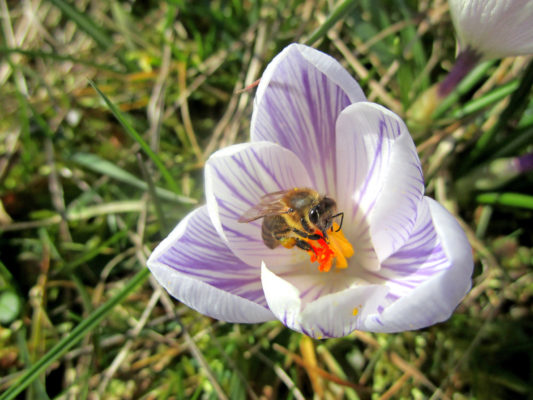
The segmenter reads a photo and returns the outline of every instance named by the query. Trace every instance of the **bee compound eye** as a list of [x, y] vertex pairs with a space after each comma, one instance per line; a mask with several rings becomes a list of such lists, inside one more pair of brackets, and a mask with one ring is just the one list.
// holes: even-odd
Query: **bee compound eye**
[[317, 207], [313, 207], [309, 212], [309, 219], [312, 223], [316, 224], [318, 222], [319, 214], [316, 208]]

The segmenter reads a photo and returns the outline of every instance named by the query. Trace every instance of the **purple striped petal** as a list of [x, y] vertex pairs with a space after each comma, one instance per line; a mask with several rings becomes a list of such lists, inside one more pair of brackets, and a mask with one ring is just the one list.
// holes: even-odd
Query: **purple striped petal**
[[246, 263], [259, 267], [264, 259], [275, 265], [295, 264], [307, 255], [298, 249], [289, 250], [281, 246], [275, 249], [270, 249], [264, 244], [261, 234], [262, 219], [247, 223], [241, 223], [237, 220], [248, 210], [259, 203], [262, 196], [266, 194], [298, 187], [310, 187], [311, 183], [303, 165], [293, 153], [276, 144], [269, 142], [257, 142], [231, 146], [213, 154], [206, 164], [205, 173], [206, 196], [209, 212], [216, 229], [226, 241], [232, 252]]
[[[323, 295], [313, 301], [309, 302], [304, 299], [305, 295], [301, 290], [284, 277], [275, 273], [263, 263], [262, 270], [262, 281], [268, 305], [276, 317], [284, 323], [287, 327], [318, 339], [330, 337], [341, 337], [347, 335], [360, 327], [361, 322], [377, 312], [379, 305], [383, 303], [388, 290], [385, 285], [364, 285], [352, 284], [349, 288], [329, 294]], [[328, 279], [335, 279], [335, 273], [322, 273], [322, 280]]]
[[377, 104], [362, 101], [346, 108], [339, 117], [337, 124], [337, 159], [338, 181], [337, 201], [340, 210], [345, 211], [343, 228], [351, 242], [371, 242], [379, 260], [383, 261], [403, 245], [408, 239], [416, 221], [417, 211], [424, 192], [424, 183], [420, 163], [414, 144], [404, 123], [397, 115]]
[[313, 183], [313, 187], [323, 194], [334, 194], [336, 178], [335, 124], [338, 116], [343, 109], [352, 103], [365, 100], [364, 94], [358, 84], [338, 62], [328, 55], [303, 45], [291, 45], [273, 59], [264, 72], [257, 92], [251, 126], [252, 141], [266, 140], [279, 144], [295, 153], [303, 163]]
[[215, 230], [208, 215], [207, 207], [203, 206], [193, 211], [185, 218], [178, 225], [154, 251], [147, 262], [148, 267], [161, 285], [173, 296], [190, 307], [205, 315], [218, 319], [230, 322], [257, 323], [275, 319], [268, 309], [261, 284], [259, 267], [247, 265], [233, 254]]
[[376, 332], [395, 332], [422, 328], [448, 319], [458, 304], [471, 287], [471, 278], [473, 267], [471, 248], [464, 232], [451, 214], [443, 207], [432, 199], [425, 197], [421, 205], [417, 223], [409, 240], [403, 247], [383, 263], [382, 269], [378, 272], [365, 272], [362, 276], [371, 282], [385, 284], [390, 290], [384, 303], [382, 303], [378, 313], [364, 320], [364, 329]]

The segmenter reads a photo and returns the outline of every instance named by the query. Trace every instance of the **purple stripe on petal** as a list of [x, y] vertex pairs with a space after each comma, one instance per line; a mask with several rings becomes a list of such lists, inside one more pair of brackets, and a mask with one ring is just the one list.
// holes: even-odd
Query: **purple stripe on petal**
[[172, 234], [159, 246], [148, 263], [156, 263], [160, 266], [164, 265], [170, 270], [178, 272], [196, 280], [212, 286], [223, 291], [246, 299], [267, 308], [260, 279], [260, 269], [256, 266], [247, 265], [234, 255], [222, 240], [215, 230], [208, 215], [206, 207], [201, 207], [193, 212], [177, 229], [183, 229], [183, 233], [179, 236]]
[[[376, 165], [377, 163], [382, 161], [382, 153], [384, 134], [383, 125], [383, 121], [380, 121], [380, 129], [377, 136], [377, 141], [376, 146], [370, 167], [367, 174], [368, 177], [373, 177], [377, 168]], [[366, 178], [358, 194], [358, 198], [354, 205], [353, 212], [355, 216], [359, 210], [359, 205], [363, 196], [364, 198], [371, 179]], [[365, 212], [368, 213], [372, 211], [376, 199], [373, 199], [366, 208]]]
[[424, 186], [421, 168], [414, 144], [404, 124], [399, 117], [382, 107], [372, 103], [356, 103], [345, 109], [339, 117], [337, 125], [337, 156], [339, 175], [339, 188], [338, 202], [344, 207], [346, 223], [359, 227], [370, 226], [370, 236], [379, 259], [383, 260], [402, 246], [409, 237], [416, 220], [418, 206], [423, 196]]
[[221, 181], [231, 192], [233, 198], [242, 202], [246, 204], [250, 207], [254, 205], [250, 199], [242, 194], [241, 195], [244, 184], [239, 187], [235, 185], [223, 174], [221, 170], [216, 170], [217, 179]]
[[[419, 211], [419, 216], [411, 239], [400, 249], [385, 261], [380, 273], [390, 279], [384, 283], [391, 289], [386, 299], [389, 304], [383, 303], [384, 309], [380, 316], [380, 321], [370, 318], [363, 322], [364, 329], [380, 332], [396, 332], [422, 328], [448, 319], [471, 286], [471, 275], [473, 267], [471, 247], [466, 236], [452, 215], [436, 202], [428, 198], [424, 198]], [[406, 289], [405, 283], [413, 285], [413, 289]], [[410, 271], [408, 274], [398, 274], [402, 270]], [[428, 221], [431, 221], [432, 228], [428, 228]], [[401, 280], [402, 286], [398, 285]]]
[[[252, 154], [254, 158], [254, 160], [269, 176], [279, 189], [280, 190], [286, 189], [287, 187], [285, 182], [281, 182], [276, 175], [272, 169], [270, 169], [266, 163], [260, 156], [257, 152], [252, 149]], [[266, 190], [263, 186], [263, 188], [264, 189], [266, 194]]]
[[382, 263], [382, 267], [378, 274], [373, 274], [372, 278], [377, 279], [388, 286], [391, 290], [389, 296], [402, 297], [417, 287], [424, 282], [427, 281], [451, 266], [450, 261], [443, 248], [434, 226], [428, 206], [426, 202], [422, 202], [419, 208], [417, 221], [409, 239], [399, 250]]
[[295, 51], [291, 56], [279, 62], [271, 79], [254, 111], [252, 140], [265, 140], [275, 142], [289, 149], [299, 157], [313, 182], [313, 187], [323, 194], [334, 195], [336, 178], [335, 145], [335, 125], [337, 117], [342, 110], [351, 103], [345, 92], [299, 53]]

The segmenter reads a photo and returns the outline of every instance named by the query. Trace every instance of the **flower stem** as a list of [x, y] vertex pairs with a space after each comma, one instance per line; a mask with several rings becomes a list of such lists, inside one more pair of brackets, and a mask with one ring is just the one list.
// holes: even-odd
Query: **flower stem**
[[461, 81], [477, 64], [481, 58], [481, 54], [468, 47], [464, 51], [459, 54], [453, 67], [444, 80], [438, 85], [438, 96], [443, 98], [452, 92]]

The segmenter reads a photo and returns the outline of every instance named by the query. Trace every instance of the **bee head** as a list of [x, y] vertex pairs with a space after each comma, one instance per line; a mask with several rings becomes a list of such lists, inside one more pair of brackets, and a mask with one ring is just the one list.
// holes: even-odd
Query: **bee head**
[[325, 236], [327, 231], [331, 226], [333, 222], [334, 215], [336, 212], [336, 202], [332, 198], [324, 197], [314, 206], [310, 209], [308, 214], [309, 220], [312, 224], [313, 223]]

